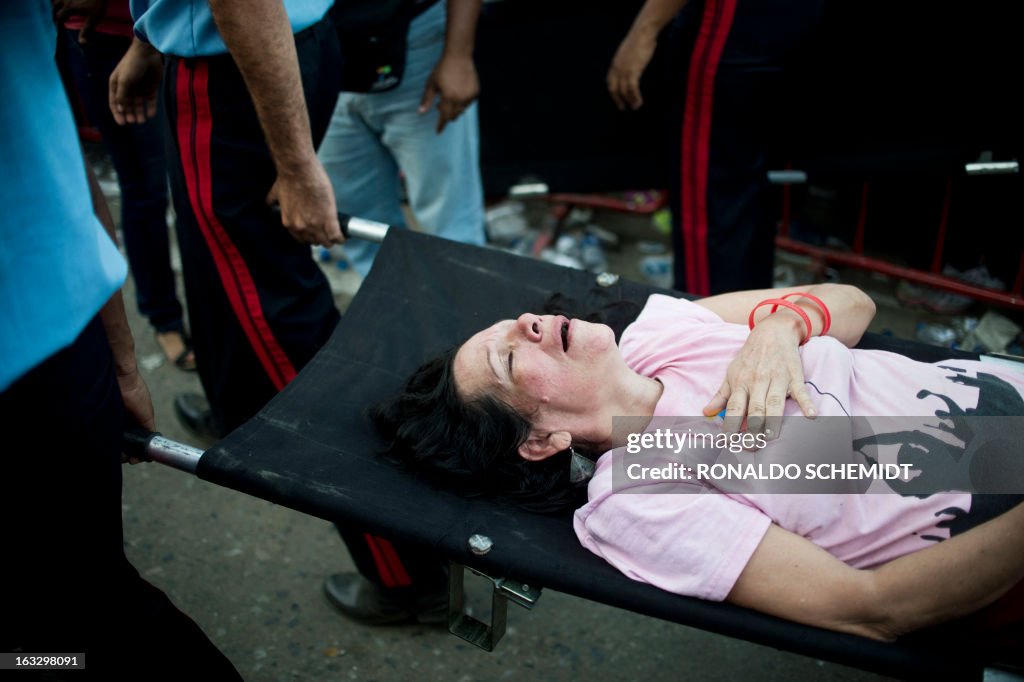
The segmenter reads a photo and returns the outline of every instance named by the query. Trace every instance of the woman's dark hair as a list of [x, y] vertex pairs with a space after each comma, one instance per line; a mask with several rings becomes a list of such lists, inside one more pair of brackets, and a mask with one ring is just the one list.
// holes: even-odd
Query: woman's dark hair
[[594, 288], [587, 293], [587, 301], [584, 303], [560, 293], [556, 293], [549, 297], [543, 307], [544, 314], [564, 315], [570, 318], [578, 318], [589, 322], [605, 324], [613, 330], [616, 342], [618, 342], [625, 328], [635, 320], [643, 309], [643, 305], [632, 300], [613, 298], [607, 290]]
[[[551, 513], [575, 508], [585, 500], [586, 483], [570, 481], [570, 454], [567, 450], [540, 461], [527, 461], [518, 454], [518, 447], [527, 440], [531, 427], [529, 420], [495, 397], [485, 395], [466, 400], [457, 393], [453, 372], [456, 349], [452, 349], [420, 366], [411, 377], [400, 395], [371, 408], [370, 417], [386, 444], [386, 454], [410, 466], [427, 478], [468, 495], [481, 495], [505, 498], [530, 511]], [[544, 307], [547, 313], [564, 314], [610, 325], [618, 338], [624, 328], [639, 313], [640, 305], [625, 301], [615, 301], [586, 316], [573, 314], [575, 302], [557, 293]]]
[[527, 440], [531, 427], [530, 422], [505, 403], [488, 395], [466, 400], [457, 393], [452, 368], [457, 349], [452, 349], [421, 366], [411, 377], [401, 395], [371, 408], [370, 416], [387, 445], [387, 454], [411, 467], [428, 478], [468, 495], [481, 495], [505, 498], [531, 511], [550, 513], [576, 507], [583, 498], [583, 486], [569, 481], [569, 454], [567, 450], [541, 461], [527, 461], [518, 454], [518, 447]]

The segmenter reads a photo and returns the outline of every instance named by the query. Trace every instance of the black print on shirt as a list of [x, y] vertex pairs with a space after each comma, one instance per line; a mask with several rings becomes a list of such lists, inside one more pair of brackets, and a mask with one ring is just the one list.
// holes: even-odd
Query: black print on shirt
[[[923, 400], [932, 396], [940, 399], [947, 408], [934, 411], [935, 415], [944, 421], [935, 427], [875, 434], [854, 440], [854, 448], [864, 453], [864, 448], [873, 445], [899, 445], [898, 464], [908, 464], [919, 474], [909, 481], [890, 480], [889, 484], [896, 493], [924, 498], [937, 491], [1000, 492], [1019, 492], [1024, 489], [1024, 466], [1018, 453], [1021, 448], [1020, 424], [1016, 420], [998, 421], [979, 418], [1024, 415], [1024, 400], [1013, 386], [996, 376], [980, 372], [973, 378], [958, 368], [943, 367], [956, 373], [946, 378], [951, 382], [978, 388], [978, 402], [975, 408], [964, 408], [946, 395], [927, 390], [918, 391], [917, 397]], [[955, 439], [940, 438], [936, 432], [951, 434]]]

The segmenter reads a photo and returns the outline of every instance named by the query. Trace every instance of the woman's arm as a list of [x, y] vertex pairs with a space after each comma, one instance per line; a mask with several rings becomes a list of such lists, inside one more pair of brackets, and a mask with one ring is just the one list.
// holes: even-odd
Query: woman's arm
[[[740, 431], [745, 418], [747, 431], [757, 433], [764, 429], [767, 438], [777, 437], [787, 397], [792, 397], [808, 417], [817, 416], [814, 403], [805, 385], [799, 346], [807, 331], [804, 319], [792, 310], [782, 307], [770, 314], [771, 306], [763, 306], [755, 313], [755, 327], [727, 370], [723, 382], [704, 409], [706, 415], [714, 415], [725, 409], [727, 430]], [[854, 286], [824, 283], [812, 286], [742, 291], [705, 298], [695, 302], [716, 313], [726, 321], [746, 325], [751, 311], [759, 302], [793, 293], [807, 293], [820, 299], [831, 312], [831, 324], [827, 334], [850, 347], [858, 342], [874, 316], [875, 306], [871, 298]], [[813, 300], [794, 296], [786, 300], [804, 310], [811, 324], [811, 336], [821, 335], [826, 318]]]
[[[850, 285], [824, 283], [811, 286], [739, 291], [699, 299], [694, 302], [716, 313], [725, 321], [746, 325], [751, 310], [759, 302], [793, 293], [804, 292], [819, 298], [828, 308], [831, 314], [832, 323], [827, 335], [836, 338], [849, 348], [855, 346], [875, 316], [875, 305], [871, 298], [861, 290]], [[796, 330], [797, 343], [802, 339], [806, 329], [802, 320], [795, 312], [782, 307], [769, 316], [770, 305], [758, 309], [755, 319], [758, 328], [763, 324], [780, 324]], [[791, 297], [788, 301], [797, 305], [807, 313], [812, 324], [812, 336], [820, 335], [824, 320], [820, 310], [811, 300]]]
[[727, 597], [728, 602], [797, 622], [887, 641], [914, 630], [965, 616], [994, 602], [1024, 578], [1024, 503], [969, 531], [928, 548], [893, 560], [874, 570], [858, 570], [847, 565], [804, 538], [772, 525]]

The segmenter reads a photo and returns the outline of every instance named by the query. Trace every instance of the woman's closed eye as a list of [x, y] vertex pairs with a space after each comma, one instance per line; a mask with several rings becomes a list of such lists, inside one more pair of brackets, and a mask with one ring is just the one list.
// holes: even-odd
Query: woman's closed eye
[[508, 374], [510, 381], [513, 379], [513, 357], [514, 355], [511, 349], [509, 351], [507, 360]]

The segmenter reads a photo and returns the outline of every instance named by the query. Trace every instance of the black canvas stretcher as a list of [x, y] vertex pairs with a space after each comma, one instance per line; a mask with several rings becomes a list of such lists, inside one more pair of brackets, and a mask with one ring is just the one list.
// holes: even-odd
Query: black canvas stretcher
[[[196, 472], [201, 478], [320, 518], [358, 523], [384, 536], [428, 546], [447, 559], [494, 576], [514, 576], [517, 580], [655, 617], [834, 662], [899, 677], [979, 678], [986, 663], [984, 651], [966, 644], [955, 625], [909, 636], [892, 645], [793, 623], [737, 607], [678, 596], [629, 579], [578, 544], [569, 517], [536, 515], [493, 500], [470, 499], [436, 488], [379, 456], [380, 444], [365, 417], [367, 407], [397, 392], [417, 365], [492, 322], [539, 308], [553, 291], [596, 304], [619, 299], [643, 300], [657, 288], [622, 280], [608, 287], [596, 287], [592, 274], [484, 248], [463, 245], [403, 230], [391, 230], [372, 269], [329, 343], [299, 375], [255, 417], [202, 455]], [[862, 345], [886, 348], [930, 362], [950, 356], [951, 351], [869, 334]], [[471, 552], [467, 539], [481, 533], [494, 541], [491, 550], [482, 557]]]

